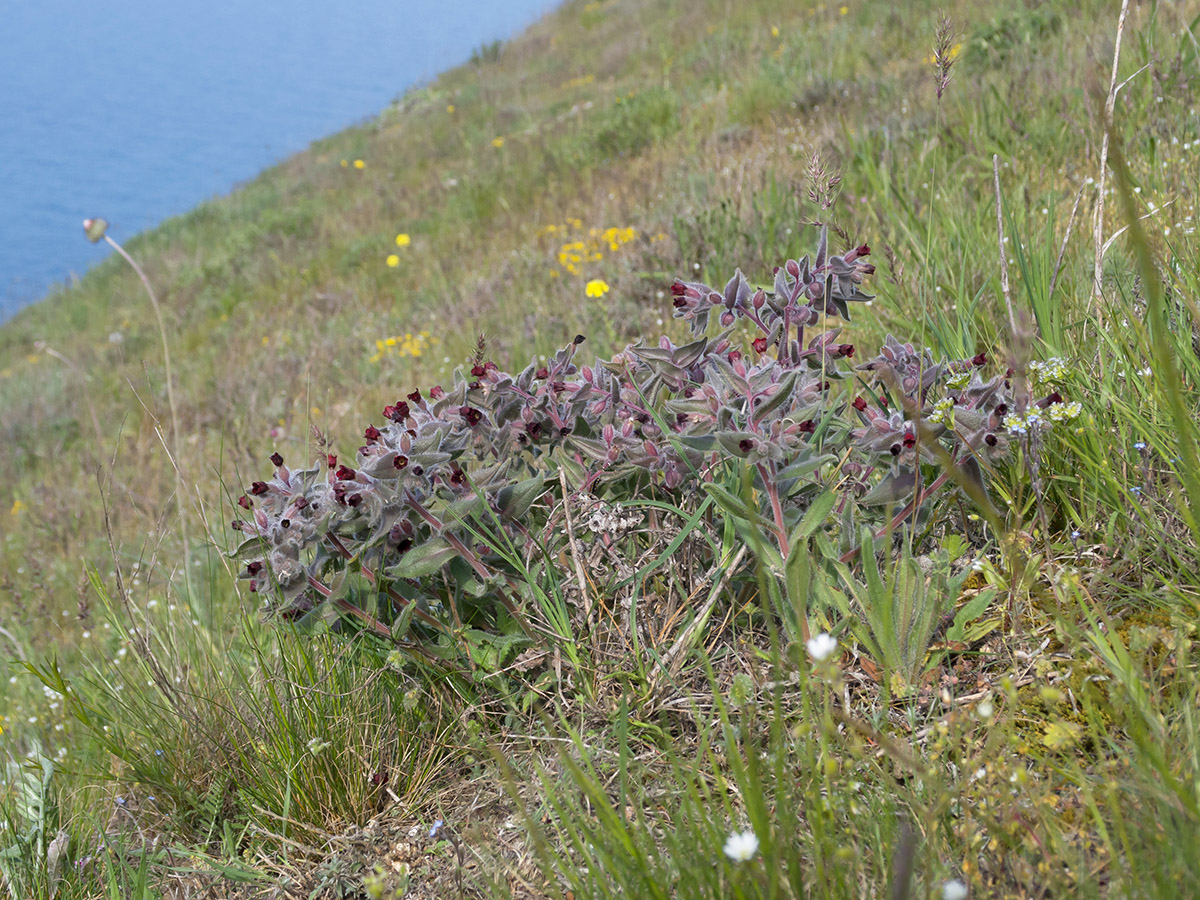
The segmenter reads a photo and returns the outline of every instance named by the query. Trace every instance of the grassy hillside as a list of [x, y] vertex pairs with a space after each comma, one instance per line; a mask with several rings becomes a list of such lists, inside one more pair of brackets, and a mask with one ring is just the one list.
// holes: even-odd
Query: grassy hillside
[[[515, 39], [405, 95], [376, 119], [322, 141], [235, 191], [141, 236], [113, 234], [142, 265], [161, 302], [171, 366], [139, 277], [117, 256], [0, 328], [0, 652], [12, 667], [0, 704], [0, 824], [0, 887], [41, 896], [234, 896], [424, 896], [878, 896], [953, 896], [959, 882], [975, 896], [1185, 896], [1200, 892], [1195, 630], [1198, 589], [1197, 379], [1200, 32], [1184, 3], [1137, 4], [1124, 20], [1110, 140], [1103, 151], [1118, 4], [806, 4], [608, 0], [569, 3]], [[1066, 360], [1055, 386], [1083, 411], [1070, 427], [1003, 435], [1013, 451], [982, 475], [996, 516], [959, 480], [884, 531], [864, 565], [856, 529], [883, 514], [849, 491], [851, 453], [805, 478], [847, 498], [803, 536], [808, 606], [795, 614], [793, 571], [759, 546], [770, 518], [736, 511], [767, 493], [734, 458], [713, 477], [733, 500], [646, 485], [606, 498], [650, 517], [646, 530], [586, 559], [558, 522], [569, 468], [556, 469], [530, 516], [545, 524], [544, 567], [524, 580], [560, 600], [563, 620], [509, 652], [458, 627], [466, 662], [452, 672], [396, 659], [394, 646], [329, 617], [313, 634], [263, 622], [229, 551], [238, 497], [271, 472], [270, 453], [304, 466], [327, 451], [353, 461], [363, 425], [408, 392], [452, 383], [485, 358], [513, 373], [585, 335], [581, 361], [607, 360], [639, 337], [687, 342], [687, 325], [672, 316], [675, 278], [722, 287], [738, 266], [754, 286], [771, 286], [774, 267], [812, 252], [825, 222], [833, 253], [871, 245], [870, 294], [840, 335], [866, 362], [890, 333], [950, 360], [986, 356], [988, 377], [1013, 367], [1018, 391], [1029, 361]], [[803, 637], [830, 630], [845, 653], [815, 663], [805, 656]], [[838, 416], [872, 380], [861, 371], [829, 389]], [[721, 851], [727, 836], [751, 827], [758, 855], [741, 864]], [[731, 336], [750, 355], [752, 332]]]

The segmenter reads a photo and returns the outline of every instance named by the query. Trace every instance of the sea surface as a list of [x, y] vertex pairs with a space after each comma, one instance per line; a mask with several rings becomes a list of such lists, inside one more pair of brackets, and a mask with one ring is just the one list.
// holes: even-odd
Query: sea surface
[[219, 195], [316, 140], [381, 111], [406, 89], [468, 59], [475, 48], [511, 36], [556, 5], [552, 0], [353, 0], [208, 0], [197, 4], [154, 0], [0, 0], [0, 322], [59, 283], [67, 283], [106, 255], [107, 247], [86, 242], [80, 222], [86, 217], [105, 217], [121, 240]]

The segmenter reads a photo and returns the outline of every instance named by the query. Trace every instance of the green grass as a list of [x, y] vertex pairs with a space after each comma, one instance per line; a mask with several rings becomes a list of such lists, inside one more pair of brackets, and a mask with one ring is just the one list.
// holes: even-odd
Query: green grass
[[[939, 14], [936, 7], [610, 0], [569, 3], [521, 36], [405, 95], [375, 120], [319, 142], [235, 192], [140, 236], [115, 235], [144, 266], [165, 308], [181, 430], [173, 435], [157, 323], [135, 275], [116, 257], [0, 328], [0, 657], [10, 661], [0, 699], [0, 896], [158, 897], [171, 877], [230, 896], [281, 881], [297, 896], [391, 896], [406, 865], [416, 886], [517, 896], [823, 897], [939, 895], [947, 879], [962, 879], [976, 896], [1188, 896], [1200, 893], [1200, 775], [1194, 623], [1200, 603], [1199, 242], [1194, 235], [1200, 160], [1198, 24], [1168, 3], [1134, 7], [1124, 33], [1104, 224], [1103, 286], [1092, 297], [1093, 219], [1116, 10], [1103, 3], [1010, 10], [967, 0], [948, 7], [962, 49], [940, 104], [927, 57]], [[236, 498], [277, 448], [290, 459], [316, 455], [315, 428], [352, 456], [357, 424], [415, 387], [447, 382], [485, 331], [491, 357], [515, 370], [583, 333], [603, 359], [640, 335], [684, 337], [664, 295], [675, 276], [722, 285], [735, 268], [768, 285], [772, 267], [811, 248], [817, 218], [872, 246], [874, 302], [843, 333], [868, 358], [889, 332], [953, 357], [1069, 359], [1063, 391], [1085, 414], [985, 476], [1003, 525], [997, 531], [947, 490], [913, 529], [879, 537], [877, 561], [839, 560], [863, 521], [845, 504], [802, 534], [803, 564], [776, 565], [767, 538], [716, 501], [633, 492], [625, 499], [653, 524], [619, 544], [626, 570], [604, 554], [586, 562], [595, 619], [582, 622], [574, 552], [551, 539], [534, 566], [512, 545], [496, 549], [522, 571], [527, 601], [554, 631], [541, 645], [479, 650], [475, 663], [502, 676], [452, 677], [389, 663], [388, 647], [328, 630], [309, 636], [259, 622], [227, 559]], [[559, 249], [609, 227], [634, 227], [635, 238], [567, 271]], [[1026, 335], [1012, 334], [1001, 286], [992, 157], [999, 154], [1011, 299]], [[823, 211], [808, 198], [812, 151], [842, 175], [836, 205]], [[814, 667], [803, 652], [800, 627], [836, 633], [846, 656]], [[739, 865], [721, 853], [729, 833], [750, 827], [761, 842], [756, 859]], [[382, 861], [401, 838], [418, 849], [393, 866]], [[56, 873], [47, 849], [61, 832], [67, 848]], [[601, 300], [583, 294], [591, 277], [612, 286]], [[722, 485], [735, 500], [744, 486], [733, 468]]]

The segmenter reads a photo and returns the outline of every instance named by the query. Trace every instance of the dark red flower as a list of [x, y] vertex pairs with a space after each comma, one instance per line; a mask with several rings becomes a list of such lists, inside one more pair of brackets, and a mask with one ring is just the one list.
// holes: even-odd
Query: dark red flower
[[431, 398], [436, 400], [442, 398], [445, 393], [444, 389], [440, 385], [436, 385], [430, 390], [430, 394]]
[[837, 346], [837, 351], [841, 356], [849, 358], [854, 356], [855, 349], [854, 345], [850, 344], [841, 344]]
[[542, 427], [540, 422], [534, 421], [526, 424], [526, 431], [530, 439], [535, 440], [535, 441], [542, 435]]
[[354, 480], [357, 474], [356, 470], [346, 465], [341, 465], [336, 471], [335, 475], [339, 480], [348, 481]]
[[381, 436], [380, 430], [373, 425], [369, 425], [364, 432], [364, 436], [367, 441], [371, 443], [378, 441]]
[[728, 355], [728, 359], [730, 363], [738, 362], [742, 357], [741, 351], [736, 350], [732, 350]]
[[480, 364], [476, 364], [472, 366], [471, 375], [478, 378], [484, 376], [486, 373], [486, 368]]
[[266, 494], [269, 489], [268, 485], [262, 481], [255, 481], [251, 487], [251, 495], [259, 496]]
[[451, 484], [459, 485], [464, 484], [466, 479], [465, 472], [460, 468], [455, 468], [451, 470], [450, 479]]
[[739, 441], [739, 450], [743, 453], [749, 453], [754, 448], [754, 444], [753, 440], [746, 438]]
[[245, 494], [239, 497], [237, 502], [240, 507], [248, 510], [252, 508], [253, 504], [251, 500]]
[[256, 576], [263, 570], [263, 562], [259, 560], [251, 561], [247, 566], [247, 574], [251, 576], [251, 577]]
[[681, 297], [686, 293], [687, 287], [680, 281], [675, 279], [670, 288], [671, 294], [676, 297]]
[[393, 461], [394, 468], [401, 470], [405, 469], [409, 463], [408, 457], [403, 455], [397, 455]]
[[687, 301], [684, 297], [680, 296], [673, 297], [672, 303], [675, 308], [683, 308], [688, 305]]
[[853, 408], [860, 412], [864, 412], [867, 409], [868, 405], [867, 401], [862, 397], [858, 395], [853, 402]]
[[759, 337], [752, 342], [752, 346], [755, 352], [761, 354], [766, 352], [768, 347], [768, 340], [764, 337]]
[[360, 505], [363, 499], [363, 495], [360, 493], [355, 493], [347, 498], [347, 503], [350, 507], [354, 508]]
[[582, 344], [586, 340], [585, 336], [581, 334], [577, 334], [573, 340], [573, 344], [577, 346]]
[[482, 413], [478, 410], [469, 406], [463, 406], [458, 410], [460, 415], [465, 419], [470, 427], [478, 425], [482, 418]]
[[973, 357], [972, 356], [971, 363], [972, 365], [978, 367], [985, 365], [987, 361], [987, 356], [986, 352], [981, 352]]
[[306, 497], [302, 496], [297, 496], [293, 502], [294, 505], [297, 510], [302, 510], [308, 506], [308, 501]]
[[408, 400], [413, 403], [420, 403], [422, 399], [421, 391], [418, 388], [407, 395]]
[[284, 465], [284, 459], [280, 453], [274, 451], [269, 458], [272, 463], [275, 467], [280, 467]]
[[797, 429], [799, 433], [804, 433], [811, 434], [815, 432], [816, 422], [812, 419], [808, 419], [798, 424]]
[[327, 464], [328, 468], [332, 469], [336, 467], [338, 463], [336, 454], [327, 454]]
[[985, 436], [985, 443], [990, 447], [995, 447], [998, 442], [996, 435], [990, 433]]
[[916, 438], [914, 434], [910, 432], [904, 434], [903, 443], [904, 447], [910, 449], [916, 445]]
[[538, 369], [535, 373], [535, 379], [546, 379], [550, 376], [547, 367], [543, 367]]

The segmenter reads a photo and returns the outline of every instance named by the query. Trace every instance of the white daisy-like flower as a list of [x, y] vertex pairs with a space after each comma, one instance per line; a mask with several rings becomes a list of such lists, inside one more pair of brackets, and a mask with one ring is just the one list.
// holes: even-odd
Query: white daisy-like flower
[[952, 879], [944, 884], [942, 890], [942, 896], [943, 900], [965, 900], [968, 896], [968, 888], [963, 882], [957, 879]]
[[757, 853], [759, 842], [752, 829], [730, 834], [723, 847], [724, 853], [731, 859], [738, 862], [746, 862], [753, 858]]
[[806, 641], [806, 649], [809, 655], [814, 661], [821, 662], [830, 656], [837, 648], [837, 640], [827, 633], [823, 632], [812, 637]]

